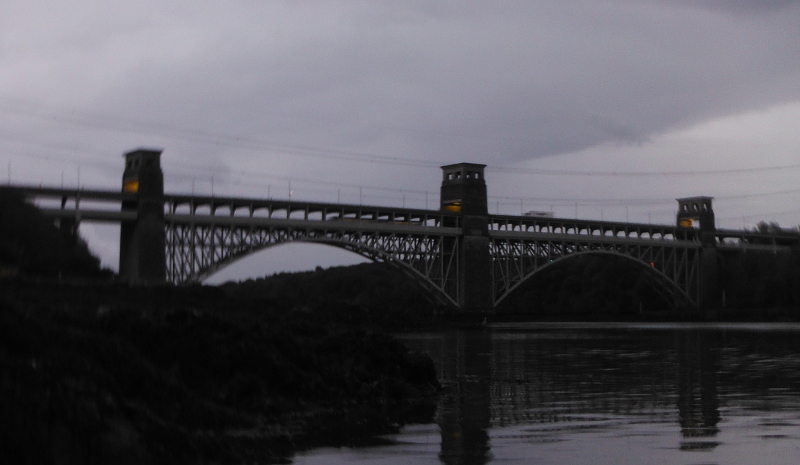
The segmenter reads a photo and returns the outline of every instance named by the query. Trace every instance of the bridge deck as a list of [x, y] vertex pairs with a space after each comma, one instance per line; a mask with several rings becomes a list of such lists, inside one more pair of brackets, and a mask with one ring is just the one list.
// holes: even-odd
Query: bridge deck
[[91, 209], [81, 209], [77, 210], [71, 209], [47, 208], [41, 208], [42, 213], [46, 216], [58, 219], [74, 219], [76, 222], [85, 221], [119, 223], [136, 220], [138, 214], [134, 211], [115, 211]]
[[[178, 224], [216, 224], [221, 226], [307, 228], [313, 225], [324, 225], [325, 229], [387, 233], [391, 232], [425, 234], [435, 229], [438, 235], [454, 236], [460, 234], [460, 214], [433, 210], [273, 199], [261, 199], [241, 197], [196, 196], [185, 194], [165, 194], [163, 198], [165, 209], [165, 220]], [[506, 240], [570, 240], [577, 237], [593, 241], [641, 241], [678, 242], [684, 245], [700, 242], [697, 231], [682, 229], [672, 225], [647, 224], [556, 218], [546, 218], [506, 215], [489, 215], [489, 236]], [[60, 199], [64, 208], [43, 208], [44, 214], [56, 218], [73, 218], [77, 221], [123, 222], [136, 220], [136, 212], [97, 208], [92, 202], [111, 202], [120, 204], [124, 201], [136, 201], [136, 194], [113, 190], [83, 189], [34, 186], [10, 186], [2, 189], [11, 189], [29, 198]], [[781, 250], [800, 247], [800, 233], [793, 231], [780, 231], [765, 233], [742, 230], [718, 230], [713, 233], [718, 247], [724, 250]]]
[[353, 232], [387, 234], [396, 233], [406, 235], [427, 235], [433, 233], [438, 236], [457, 236], [461, 234], [461, 229], [454, 227], [430, 226], [425, 223], [412, 223], [374, 220], [368, 219], [331, 218], [326, 220], [273, 218], [263, 217], [247, 217], [192, 214], [165, 214], [165, 221], [170, 224], [183, 225], [234, 227], [262, 229], [311, 229], [323, 231]]

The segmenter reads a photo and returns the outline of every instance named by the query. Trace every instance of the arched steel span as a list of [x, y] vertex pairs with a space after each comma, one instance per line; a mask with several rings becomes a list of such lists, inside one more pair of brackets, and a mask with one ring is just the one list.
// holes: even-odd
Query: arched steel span
[[197, 277], [197, 281], [202, 281], [224, 268], [245, 257], [276, 246], [292, 243], [322, 244], [343, 249], [369, 259], [374, 262], [386, 263], [411, 278], [426, 291], [432, 300], [445, 305], [456, 305], [455, 301], [440, 287], [428, 277], [408, 263], [396, 260], [393, 256], [383, 251], [336, 239], [318, 238], [301, 238], [282, 242], [269, 243], [258, 248], [249, 249], [229, 256], [205, 269], [200, 271]]
[[565, 261], [588, 255], [609, 255], [621, 257], [629, 261], [634, 265], [642, 269], [648, 285], [666, 301], [687, 308], [695, 308], [697, 304], [690, 294], [663, 272], [652, 265], [629, 255], [612, 251], [598, 250], [585, 250], [561, 256], [531, 271], [508, 289], [496, 300], [495, 305], [498, 305], [527, 281], [547, 269]]
[[493, 258], [493, 273], [495, 305], [501, 302], [524, 282], [535, 274], [558, 261], [585, 254], [610, 254], [625, 257], [650, 269], [647, 275], [651, 277], [653, 287], [671, 301], [693, 307], [697, 306], [700, 288], [700, 244], [663, 240], [620, 240], [612, 237], [596, 236], [573, 237], [557, 236], [550, 239], [534, 236], [529, 239], [494, 237], [491, 244], [491, 251]]
[[377, 262], [384, 262], [394, 266], [420, 283], [434, 299], [448, 305], [458, 305], [458, 261], [456, 231], [449, 228], [357, 220], [292, 220], [265, 218], [244, 218], [251, 220], [242, 224], [242, 218], [206, 215], [192, 217], [189, 221], [176, 215], [167, 215], [166, 227], [167, 280], [180, 284], [200, 281], [220, 269], [246, 256], [276, 245], [300, 242], [325, 244], [345, 249]]

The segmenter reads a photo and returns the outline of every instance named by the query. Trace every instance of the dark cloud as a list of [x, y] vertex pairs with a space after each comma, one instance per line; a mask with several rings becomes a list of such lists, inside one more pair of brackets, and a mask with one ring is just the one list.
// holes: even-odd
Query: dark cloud
[[737, 14], [765, 14], [797, 6], [797, 2], [793, 0], [716, 0], [712, 1], [702, 0], [675, 0], [674, 4], [681, 5], [718, 12], [725, 12]]
[[[0, 140], [7, 154], [25, 154], [35, 176], [57, 177], [77, 164], [104, 174], [99, 182], [117, 185], [116, 165], [123, 150], [143, 145], [165, 147], [172, 185], [185, 190], [214, 176], [217, 184], [255, 194], [262, 188], [289, 190], [286, 178], [339, 179], [344, 185], [337, 194], [352, 196], [391, 166], [394, 175], [386, 187], [436, 190], [436, 164], [469, 161], [501, 165], [547, 160], [604, 145], [643, 146], [661, 135], [714, 119], [800, 100], [800, 3], [791, 1], [611, 0], [470, 2], [450, 1], [368, 2], [213, 2], [209, 1], [113, 3], [92, 1], [28, 2], [14, 0], [0, 6], [0, 114], [4, 127]], [[381, 163], [398, 159], [429, 160], [413, 170], [402, 165]], [[267, 172], [260, 181], [246, 175]], [[60, 166], [46, 157], [63, 157]]]
[[[605, 142], [640, 143], [657, 134], [712, 118], [800, 98], [800, 53], [797, 44], [799, 18], [797, 5], [783, 2], [592, 2], [512, 2], [477, 4], [413, 2], [396, 7], [383, 3], [290, 3], [256, 7], [199, 5], [180, 12], [156, 6], [150, 15], [115, 15], [113, 10], [84, 11], [87, 27], [64, 31], [66, 52], [73, 65], [64, 82], [87, 95], [84, 104], [101, 113], [121, 114], [273, 143], [367, 151], [386, 156], [411, 155], [446, 161], [458, 157], [478, 160], [489, 154], [509, 161], [571, 152]], [[57, 40], [45, 40], [46, 46], [58, 49]]]
[[43, 19], [30, 61], [48, 64], [51, 68], [40, 79], [63, 100], [77, 90], [79, 105], [99, 113], [115, 114], [287, 146], [307, 146], [370, 152], [387, 156], [414, 155], [444, 161], [458, 157], [477, 160], [489, 153], [504, 160], [519, 160], [575, 151], [605, 142], [642, 143], [657, 134], [720, 116], [800, 99], [800, 9], [795, 2], [606, 1], [481, 3], [465, 5], [460, 2], [408, 2], [400, 6], [384, 3], [315, 2], [244, 5], [194, 4], [182, 10], [152, 3], [149, 10], [93, 8], [81, 2], [64, 18], [33, 9]]

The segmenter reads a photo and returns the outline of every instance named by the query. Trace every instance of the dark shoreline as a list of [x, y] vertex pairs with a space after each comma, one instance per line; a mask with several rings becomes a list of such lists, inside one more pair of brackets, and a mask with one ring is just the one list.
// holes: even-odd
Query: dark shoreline
[[0, 294], [0, 414], [4, 421], [0, 455], [14, 463], [237, 463], [257, 461], [283, 462], [296, 451], [318, 446], [337, 446], [367, 443], [379, 435], [391, 433], [407, 422], [428, 422], [434, 417], [439, 386], [433, 364], [428, 356], [411, 352], [394, 338], [368, 328], [341, 324], [304, 312], [287, 312], [229, 299], [219, 289], [207, 287], [139, 289], [117, 284], [83, 285], [4, 280]]
[[[368, 444], [408, 423], [433, 421], [440, 388], [433, 363], [427, 355], [412, 353], [388, 333], [423, 330], [478, 329], [504, 322], [776, 322], [799, 321], [795, 309], [723, 310], [708, 312], [580, 313], [540, 314], [500, 311], [494, 314], [465, 314], [417, 303], [418, 297], [389, 275], [376, 277], [400, 289], [382, 305], [377, 298], [349, 304], [341, 295], [326, 301], [324, 289], [311, 302], [289, 298], [275, 301], [275, 290], [263, 294], [253, 283], [207, 286], [137, 288], [111, 281], [24, 279], [0, 279], [0, 417], [6, 419], [0, 455], [18, 463], [61, 463], [61, 456], [80, 463], [238, 463], [245, 461], [285, 462], [294, 452], [314, 447]], [[353, 271], [344, 268], [305, 276], [281, 276], [275, 282], [287, 289], [303, 289], [302, 279], [319, 279]], [[348, 289], [349, 281], [332, 279], [331, 287]]]

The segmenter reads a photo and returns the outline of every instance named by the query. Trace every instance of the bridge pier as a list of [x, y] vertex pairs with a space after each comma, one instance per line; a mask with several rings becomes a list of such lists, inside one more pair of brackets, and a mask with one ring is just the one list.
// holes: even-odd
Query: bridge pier
[[719, 277], [719, 258], [716, 241], [715, 215], [712, 206], [712, 197], [698, 196], [678, 199], [679, 207], [677, 218], [678, 228], [690, 234], [696, 234], [702, 245], [700, 252], [697, 303], [699, 309], [703, 311], [721, 308], [721, 289]]
[[164, 210], [164, 195], [163, 174], [160, 164], [161, 150], [138, 149], [125, 154], [125, 168], [122, 181], [122, 192], [136, 194], [136, 200], [127, 200], [122, 202], [122, 211], [136, 211], [136, 220], [121, 222], [120, 244], [119, 275], [122, 280], [135, 285], [153, 285], [166, 283], [166, 259], [165, 246], [166, 240]]
[[493, 287], [491, 272], [492, 267], [488, 226], [488, 210], [486, 185], [484, 177], [485, 165], [465, 163], [442, 166], [443, 174], [440, 197], [442, 210], [460, 213], [462, 234], [458, 239], [457, 256], [458, 262], [457, 303], [461, 310], [473, 313], [492, 313], [494, 308]]
[[700, 284], [698, 302], [698, 307], [703, 311], [721, 308], [722, 301], [721, 296], [721, 289], [719, 277], [719, 256], [715, 245], [704, 245], [701, 250], [700, 265]]

